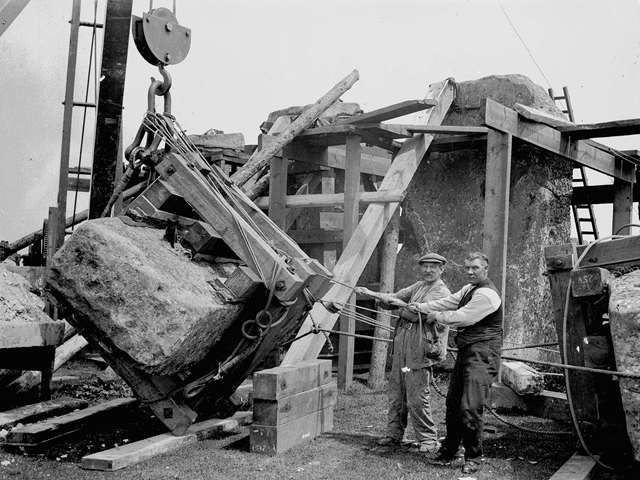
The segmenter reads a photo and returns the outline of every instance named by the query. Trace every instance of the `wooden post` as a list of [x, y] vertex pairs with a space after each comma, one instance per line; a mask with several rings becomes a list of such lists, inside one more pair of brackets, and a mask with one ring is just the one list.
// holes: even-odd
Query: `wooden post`
[[[328, 270], [333, 270], [337, 259], [337, 253], [336, 244], [324, 244], [323, 249], [321, 262]], [[321, 193], [326, 194], [331, 194], [335, 193], [335, 173], [334, 168], [321, 172]], [[322, 210], [319, 215], [322, 217]]]
[[[567, 294], [570, 278], [570, 273], [573, 268], [577, 257], [574, 244], [547, 246], [544, 251], [551, 291], [551, 296], [557, 335], [559, 341], [562, 363], [579, 366], [585, 366], [584, 341], [587, 335], [586, 328], [579, 301], [570, 294], [567, 300]], [[577, 416], [580, 421], [586, 421], [596, 424], [596, 393], [593, 375], [583, 372], [569, 372], [569, 383]], [[565, 352], [563, 342], [563, 326], [566, 316], [566, 327], [567, 347]]]
[[630, 235], [630, 227], [620, 228], [633, 222], [632, 216], [633, 196], [633, 183], [616, 178], [614, 178], [614, 198], [613, 205], [612, 228], [612, 234], [626, 235]]
[[494, 283], [500, 290], [503, 309], [502, 323], [504, 329], [504, 314], [506, 294], [507, 245], [508, 233], [510, 182], [512, 143], [512, 135], [491, 129], [487, 135], [487, 150], [484, 213], [483, 228], [483, 251], [489, 258], [490, 263], [489, 276]]
[[49, 267], [52, 259], [57, 250], [57, 246], [61, 245], [60, 235], [64, 236], [64, 230], [60, 231], [59, 227], [60, 223], [60, 217], [62, 217], [60, 210], [56, 207], [50, 207], [48, 216], [46, 237], [47, 251], [46, 265]]
[[271, 158], [271, 165], [269, 181], [269, 216], [274, 222], [279, 227], [284, 230], [286, 225], [286, 209], [287, 181], [288, 159], [283, 156], [275, 156]]
[[124, 89], [129, 41], [129, 30], [133, 0], [110, 0], [107, 4], [104, 26], [103, 50], [100, 79], [101, 77], [97, 107], [93, 162], [91, 174], [91, 187], [89, 205], [89, 218], [99, 218], [106, 206], [115, 188], [116, 169], [120, 167], [118, 160], [118, 151], [120, 139]]
[[[389, 293], [394, 291], [395, 267], [398, 249], [399, 231], [399, 212], [397, 209], [383, 235], [381, 243], [380, 282], [379, 292]], [[373, 343], [368, 382], [369, 387], [376, 390], [381, 388], [384, 384], [386, 363], [387, 359], [388, 343], [384, 341], [378, 341], [374, 340]], [[384, 310], [380, 309], [376, 317], [377, 322], [385, 326], [390, 326], [390, 315]], [[387, 338], [391, 337], [389, 331], [380, 327], [376, 327], [374, 331], [374, 337]]]
[[[343, 248], [347, 245], [359, 221], [359, 197], [361, 152], [360, 137], [356, 135], [349, 135], [346, 140], [346, 163], [344, 187], [345, 192], [343, 236]], [[339, 340], [338, 381], [338, 389], [345, 390], [352, 384], [353, 378], [354, 348], [354, 336], [342, 335]], [[345, 315], [340, 316], [340, 330], [355, 335], [355, 321], [352, 316], [355, 312], [355, 307], [345, 307]], [[351, 294], [348, 303], [355, 304], [356, 299], [355, 294]]]

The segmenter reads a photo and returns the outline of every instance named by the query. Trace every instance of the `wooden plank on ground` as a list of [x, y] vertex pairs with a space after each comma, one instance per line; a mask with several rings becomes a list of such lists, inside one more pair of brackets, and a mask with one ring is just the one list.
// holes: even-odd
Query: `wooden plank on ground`
[[134, 398], [120, 398], [104, 402], [97, 405], [48, 419], [44, 421], [12, 429], [9, 433], [6, 439], [6, 445], [25, 446], [37, 446], [65, 435], [72, 433], [81, 429], [89, 422], [94, 420], [108, 413], [113, 414], [116, 409], [122, 408], [133, 404], [138, 401]]
[[58, 398], [60, 399], [50, 400], [20, 407], [0, 413], [0, 429], [6, 429], [14, 426], [20, 423], [25, 424], [32, 423], [51, 416], [65, 414], [74, 410], [88, 407], [88, 402], [85, 400], [69, 398]]
[[285, 451], [302, 442], [310, 440], [324, 432], [329, 431], [333, 429], [333, 421], [334, 407], [329, 407], [325, 409], [311, 413], [288, 423], [278, 426], [252, 425], [250, 429], [250, 446], [251, 452], [270, 455], [274, 455]]
[[17, 348], [47, 346], [57, 346], [62, 342], [65, 328], [64, 322], [53, 321], [23, 322], [10, 322], [0, 321], [0, 348]]
[[579, 140], [571, 141], [557, 129], [540, 123], [519, 119], [517, 112], [491, 99], [486, 99], [485, 123], [491, 127], [511, 134], [515, 137], [558, 155], [610, 176], [632, 182], [634, 181], [635, 174], [631, 174], [633, 163], [626, 168], [622, 165], [629, 162], [615, 156], [611, 153], [600, 149], [592, 142]]
[[[335, 283], [323, 298], [327, 300], [343, 303], [348, 300], [377, 244], [399, 204], [394, 202], [386, 204], [372, 204], [368, 206], [349, 242], [333, 270], [334, 278], [343, 285]], [[391, 165], [378, 190], [395, 190], [406, 191], [413, 176], [426, 153], [433, 139], [433, 135], [418, 135], [405, 141]], [[456, 87], [450, 78], [443, 82], [431, 86], [427, 97], [436, 99], [439, 104], [428, 113], [427, 124], [440, 124], [454, 99]], [[304, 359], [315, 359], [324, 345], [325, 339], [324, 335], [309, 335], [292, 344], [285, 357], [283, 364], [295, 364]], [[309, 332], [316, 323], [320, 328], [331, 329], [337, 318], [337, 314], [329, 312], [320, 303], [316, 303], [300, 329], [300, 335]]]
[[581, 455], [577, 453], [563, 464], [561, 468], [552, 475], [548, 480], [587, 480], [589, 477], [596, 464], [595, 460], [591, 457], [587, 455]]
[[330, 383], [277, 400], [271, 400], [255, 399], [253, 405], [253, 419], [256, 424], [268, 426], [275, 426], [288, 423], [308, 414], [334, 406], [337, 399], [337, 382], [330, 382]]
[[228, 419], [211, 419], [191, 425], [185, 434], [181, 436], [176, 436], [169, 433], [165, 433], [125, 445], [88, 455], [81, 459], [81, 468], [90, 470], [113, 471], [133, 465], [157, 456], [210, 437], [215, 433], [235, 430], [239, 426], [251, 423], [251, 412], [238, 412]]
[[281, 366], [256, 372], [253, 376], [253, 394], [254, 402], [256, 399], [271, 400], [275, 400], [320, 386], [331, 382], [331, 360], [312, 360], [298, 362], [295, 366]]

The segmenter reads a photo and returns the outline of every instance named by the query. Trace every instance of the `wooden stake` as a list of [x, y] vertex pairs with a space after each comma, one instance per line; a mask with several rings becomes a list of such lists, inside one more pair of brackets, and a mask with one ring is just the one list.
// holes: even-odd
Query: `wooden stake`
[[[380, 292], [389, 293], [394, 291], [395, 267], [397, 257], [399, 234], [399, 213], [397, 210], [383, 234], [381, 243], [380, 284]], [[384, 385], [388, 346], [387, 342], [374, 340], [373, 342], [369, 376], [368, 379], [368, 386], [373, 389], [381, 389]], [[381, 309], [378, 313], [376, 317], [377, 322], [385, 326], [389, 327], [391, 323], [389, 315], [386, 311]], [[374, 331], [374, 337], [389, 338], [389, 331], [380, 327], [376, 327]]]
[[[360, 137], [355, 135], [349, 135], [346, 142], [346, 158], [344, 206], [344, 225], [343, 248], [347, 245], [359, 222], [359, 199], [361, 151]], [[342, 335], [339, 340], [338, 379], [338, 389], [345, 390], [353, 383], [354, 341], [354, 336]], [[354, 318], [355, 308], [351, 306], [345, 308], [345, 314], [340, 317], [340, 330], [355, 335], [355, 322]], [[349, 297], [349, 303], [355, 304], [356, 298], [354, 293]]]

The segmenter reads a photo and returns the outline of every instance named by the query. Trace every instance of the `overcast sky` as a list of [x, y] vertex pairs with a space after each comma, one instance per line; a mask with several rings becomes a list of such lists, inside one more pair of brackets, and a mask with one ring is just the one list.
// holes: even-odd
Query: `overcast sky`
[[[169, 68], [173, 77], [173, 114], [190, 133], [201, 133], [210, 128], [243, 133], [247, 143], [255, 143], [259, 125], [271, 110], [313, 102], [356, 67], [361, 79], [342, 99], [359, 102], [365, 111], [403, 100], [423, 97], [428, 84], [452, 76], [461, 82], [492, 74], [521, 73], [546, 88], [569, 86], [578, 122], [593, 122], [640, 117], [640, 4], [635, 0], [597, 1], [571, 0], [347, 0], [177, 0], [178, 22], [192, 29], [192, 46], [186, 61]], [[0, 176], [0, 239], [13, 240], [40, 227], [48, 209], [56, 202], [69, 30], [71, 0], [33, 0], [0, 39], [0, 144], [2, 148], [2, 172]], [[124, 102], [125, 145], [130, 142], [145, 111], [149, 78], [158, 71], [144, 62], [131, 42]], [[75, 99], [84, 99], [90, 37], [90, 29], [82, 29]], [[87, 118], [82, 165], [90, 164], [95, 119], [91, 111]], [[77, 164], [82, 115], [76, 108], [71, 166]], [[621, 149], [639, 148], [638, 136], [603, 141]], [[93, 19], [93, 0], [83, 0], [82, 20]], [[541, 68], [537, 67], [508, 22], [505, 10]], [[148, 10], [149, 1], [134, 1], [134, 15]], [[88, 194], [80, 193], [78, 210], [86, 208]], [[98, 3], [98, 21], [104, 18], [104, 0]], [[602, 234], [611, 232], [608, 220], [600, 223]], [[154, 1], [154, 6], [171, 7], [172, 1]]]

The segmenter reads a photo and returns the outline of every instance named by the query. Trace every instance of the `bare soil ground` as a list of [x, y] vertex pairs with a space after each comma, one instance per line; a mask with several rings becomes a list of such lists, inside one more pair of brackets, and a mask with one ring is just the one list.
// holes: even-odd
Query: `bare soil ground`
[[[102, 479], [162, 480], [169, 479], [332, 479], [368, 480], [375, 479], [461, 479], [460, 465], [441, 467], [430, 465], [426, 456], [405, 448], [377, 448], [375, 441], [383, 433], [386, 420], [386, 394], [369, 389], [357, 382], [350, 391], [339, 396], [335, 414], [335, 430], [274, 458], [250, 453], [247, 428], [198, 443], [113, 473], [85, 471], [79, 468], [79, 460], [84, 455], [160, 433], [164, 427], [143, 407], [132, 407], [103, 422], [38, 451], [22, 452], [0, 451], [0, 479], [62, 479], [69, 480]], [[518, 480], [548, 479], [574, 452], [576, 445], [573, 436], [547, 436], [528, 433], [506, 426], [487, 414], [487, 424], [494, 433], [487, 433], [485, 443], [486, 462], [481, 472], [472, 476], [477, 479]], [[127, 388], [118, 380], [108, 382], [92, 376], [80, 384], [63, 388], [55, 395], [70, 395], [93, 399], [127, 395]], [[539, 418], [522, 416], [506, 416], [509, 420], [529, 428], [551, 430], [569, 430], [570, 426]], [[444, 434], [444, 399], [432, 391], [432, 400], [436, 421]], [[446, 375], [438, 378], [438, 383], [445, 391]], [[621, 477], [607, 476], [607, 480]]]

